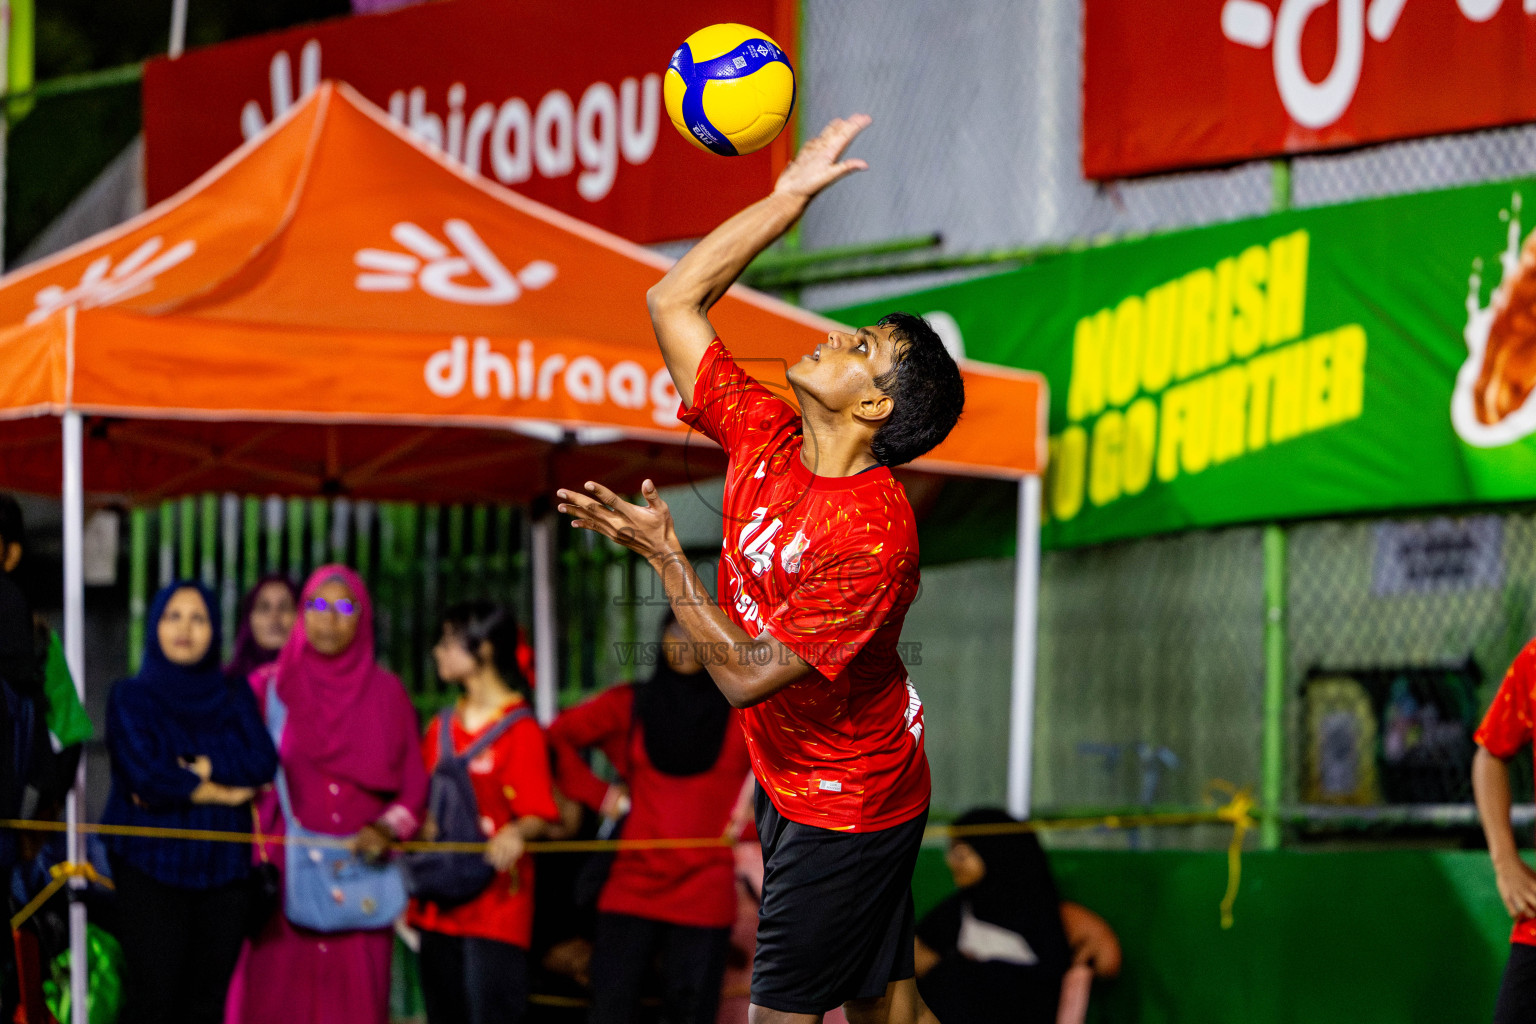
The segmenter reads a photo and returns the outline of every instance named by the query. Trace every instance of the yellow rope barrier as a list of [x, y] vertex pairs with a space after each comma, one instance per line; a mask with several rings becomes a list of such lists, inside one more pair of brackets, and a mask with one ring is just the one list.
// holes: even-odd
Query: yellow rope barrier
[[72, 862], [64, 862], [53, 866], [50, 870], [52, 880], [24, 907], [10, 919], [11, 930], [15, 931], [32, 916], [61, 888], [72, 878], [79, 877], [109, 888], [114, 888], [113, 883], [108, 879], [100, 875], [90, 863], [77, 864]]
[[529, 1004], [556, 1008], [571, 1009], [588, 1008], [591, 1004], [591, 1000], [586, 998], [562, 996], [550, 994], [530, 994], [528, 1000]]
[[10, 919], [10, 927], [13, 932], [18, 929], [50, 899], [68, 880], [67, 876], [56, 876], [24, 907]]
[[[1228, 850], [1228, 886], [1221, 905], [1221, 927], [1232, 928], [1232, 912], [1241, 878], [1241, 853], [1247, 831], [1257, 825], [1250, 791], [1216, 779], [1209, 788], [1229, 794], [1227, 802], [1209, 812], [1114, 815], [964, 826], [934, 825], [925, 830], [925, 841], [1060, 830], [1117, 829], [1225, 824], [1233, 828], [1233, 838]], [[287, 836], [203, 830], [100, 824], [79, 824], [80, 834], [218, 842], [291, 844], [330, 849], [348, 849], [352, 843], [349, 837], [291, 839]], [[733, 845], [728, 835], [708, 838], [577, 840], [530, 840], [525, 846], [533, 854], [715, 848]], [[13, 929], [28, 918], [72, 876], [105, 882], [89, 865], [56, 865], [54, 879], [11, 921]], [[485, 852], [487, 843], [406, 841], [393, 844], [392, 848], [402, 852], [430, 851], [473, 854]], [[64, 822], [0, 818], [0, 829], [41, 832], [65, 832], [67, 827]]]
[[[82, 823], [76, 827], [81, 834], [251, 844], [259, 840], [265, 844], [301, 846], [330, 849], [350, 849], [352, 837], [292, 838], [282, 835], [154, 827]], [[733, 844], [727, 836], [710, 838], [637, 839], [631, 840], [531, 840], [526, 845], [531, 853], [613, 852], [623, 849], [640, 850], [727, 847]], [[391, 848], [400, 852], [484, 853], [488, 844], [484, 842], [449, 842], [405, 841], [392, 844]], [[61, 833], [68, 830], [64, 822], [22, 819], [0, 819], [0, 829]]]

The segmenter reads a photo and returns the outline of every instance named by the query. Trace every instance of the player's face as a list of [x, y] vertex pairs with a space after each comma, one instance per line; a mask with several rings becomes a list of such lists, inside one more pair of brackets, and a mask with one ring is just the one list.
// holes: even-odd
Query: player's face
[[881, 419], [889, 415], [890, 400], [875, 386], [874, 379], [893, 368], [899, 343], [891, 337], [893, 328], [886, 326], [859, 327], [855, 332], [831, 331], [823, 342], [788, 369], [787, 377], [790, 383], [833, 411], [853, 410], [866, 418]]

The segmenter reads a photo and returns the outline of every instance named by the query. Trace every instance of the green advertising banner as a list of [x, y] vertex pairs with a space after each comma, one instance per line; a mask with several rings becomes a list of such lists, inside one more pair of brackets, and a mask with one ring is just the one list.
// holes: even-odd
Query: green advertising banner
[[1082, 251], [998, 275], [833, 312], [848, 323], [868, 323], [894, 308], [926, 314], [961, 340], [968, 358], [1039, 371], [1050, 381], [1050, 464], [1045, 487], [1045, 544], [1070, 547], [1190, 528], [1324, 515], [1536, 499], [1536, 402], [1525, 401], [1536, 380], [1536, 241], [1521, 259], [1521, 196], [1536, 198], [1536, 180], [1524, 180], [1293, 212]]

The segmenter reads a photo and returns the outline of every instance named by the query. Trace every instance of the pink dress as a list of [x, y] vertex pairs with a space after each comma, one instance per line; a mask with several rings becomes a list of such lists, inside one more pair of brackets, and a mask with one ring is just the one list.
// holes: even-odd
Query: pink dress
[[[281, 912], [274, 914], [265, 931], [246, 946], [232, 987], [225, 1024], [389, 1024], [390, 960], [394, 935], [391, 929], [321, 934], [295, 928]], [[313, 830], [351, 836], [367, 824], [384, 819], [402, 839], [415, 834], [426, 802], [428, 781], [417, 747], [417, 720], [408, 698], [400, 687], [398, 701], [389, 700], [389, 740], [377, 754], [394, 768], [399, 783], [385, 794], [364, 789], [345, 778], [330, 775], [290, 744], [291, 730], [285, 733], [279, 752], [298, 819]], [[267, 789], [256, 800], [263, 833], [279, 835], [285, 831], [276, 795]], [[258, 670], [251, 681], [262, 707], [274, 671]], [[281, 847], [273, 845], [267, 851], [273, 862], [282, 865]]]

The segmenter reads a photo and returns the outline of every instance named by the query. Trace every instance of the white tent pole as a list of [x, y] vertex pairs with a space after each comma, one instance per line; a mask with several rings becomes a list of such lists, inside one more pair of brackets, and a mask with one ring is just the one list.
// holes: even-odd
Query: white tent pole
[[552, 513], [546, 513], [534, 521], [531, 528], [533, 591], [533, 622], [536, 684], [535, 709], [539, 722], [547, 726], [557, 716], [559, 686], [557, 677], [554, 566], [554, 531], [558, 518]]
[[1017, 552], [1015, 570], [1015, 600], [1007, 802], [1009, 813], [1022, 820], [1031, 813], [1031, 777], [1033, 745], [1039, 586], [1041, 483], [1040, 476], [1030, 475], [1020, 480], [1017, 522]]
[[182, 55], [184, 50], [188, 9], [188, 0], [173, 0], [173, 7], [168, 50], [168, 55], [171, 59], [175, 59]]
[[[64, 414], [63, 423], [64, 644], [67, 664], [82, 704], [85, 700], [86, 667], [84, 634], [85, 624], [83, 567], [83, 440], [81, 415], [71, 411]], [[76, 1021], [82, 1019], [88, 1006], [88, 965], [85, 903], [75, 898], [70, 904], [69, 913], [71, 960], [71, 1008]], [[79, 827], [85, 802], [86, 765], [83, 750], [75, 782], [66, 802], [67, 860], [80, 865], [87, 859]], [[83, 889], [87, 882], [77, 876], [70, 881], [71, 889]]]

